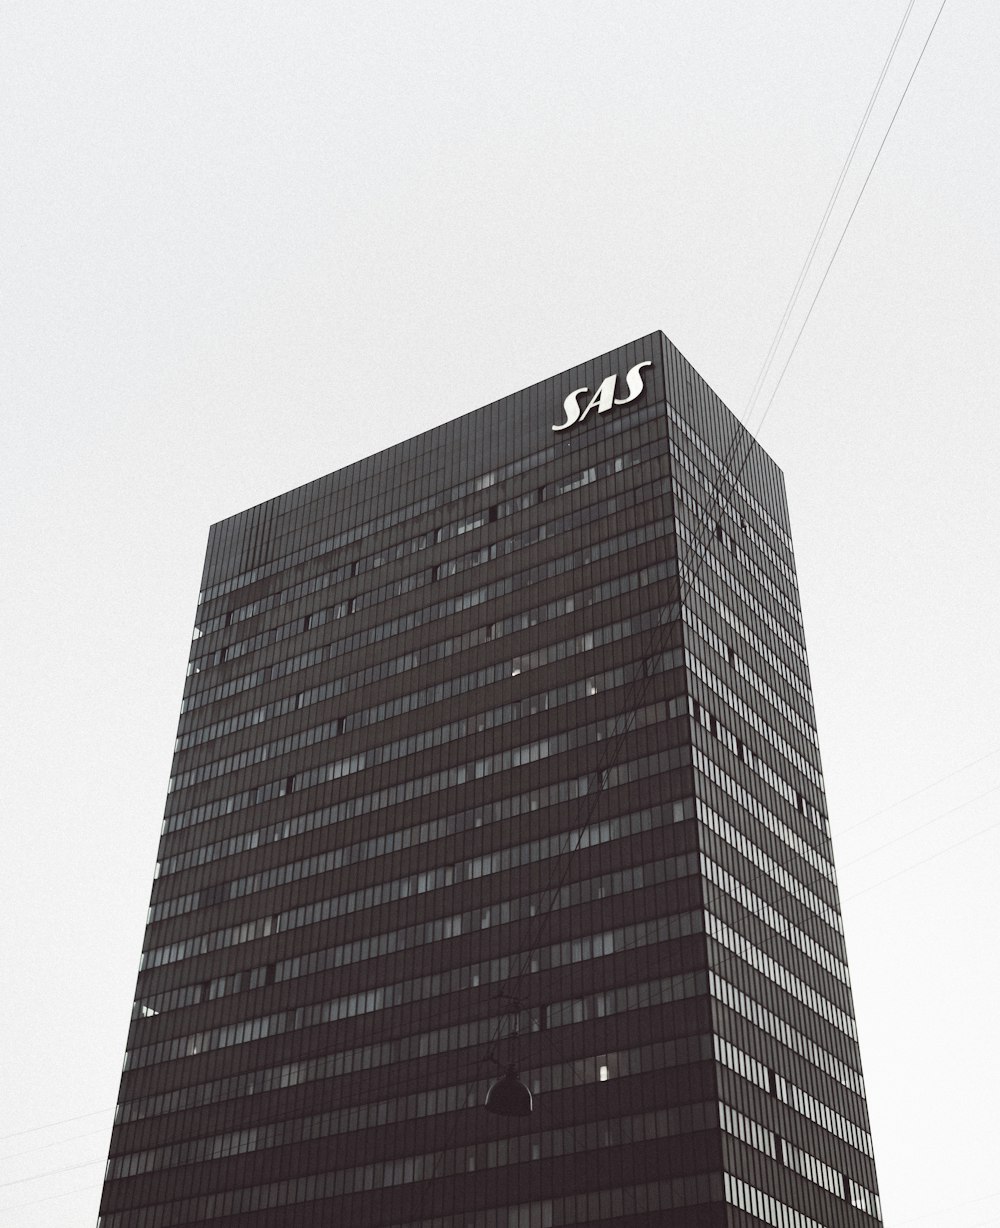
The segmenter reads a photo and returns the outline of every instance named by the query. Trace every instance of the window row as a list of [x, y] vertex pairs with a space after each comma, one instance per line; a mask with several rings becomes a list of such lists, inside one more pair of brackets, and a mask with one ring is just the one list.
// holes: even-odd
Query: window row
[[[388, 704], [364, 709], [173, 775], [169, 780], [168, 793], [325, 741], [372, 724], [380, 725], [388, 716], [384, 709], [398, 706], [401, 712], [419, 708], [421, 699], [432, 702], [458, 694], [462, 694], [633, 635], [648, 626], [649, 618], [637, 618], [605, 625], [474, 671], [457, 675], [440, 684], [402, 696]], [[517, 705], [491, 709], [461, 721], [438, 726], [364, 752], [365, 766], [373, 766], [543, 711], [556, 704], [550, 701], [553, 691], [523, 698]], [[395, 659], [402, 669], [416, 668], [433, 659], [437, 645]], [[358, 675], [348, 675], [322, 686], [332, 696], [358, 689], [350, 684]], [[672, 610], [655, 609], [649, 616], [660, 620]]]
[[[440, 659], [546, 622], [563, 618], [567, 614], [640, 589], [676, 573], [676, 559], [666, 560], [538, 606], [522, 611], [429, 646], [421, 651], [437, 654], [426, 659]], [[186, 732], [176, 740], [175, 753], [324, 701], [333, 696], [332, 683], [326, 683]], [[344, 652], [397, 636], [401, 632], [426, 623], [438, 621], [454, 611], [452, 599], [377, 625], [337, 643], [350, 646]], [[436, 701], [434, 687], [347, 715], [345, 719], [345, 732], [403, 713]]]
[[805, 776], [822, 792], [824, 788], [823, 776], [819, 768], [777, 732], [776, 722], [766, 718], [728, 686], [703, 660], [690, 651], [686, 656], [687, 668], [747, 722], [761, 737], [772, 745], [791, 765]]
[[[703, 853], [701, 870], [705, 878], [724, 894], [735, 900], [782, 938], [790, 942], [826, 971], [833, 975], [845, 985], [850, 985], [847, 965], [814, 939], [794, 924], [789, 919], [737, 878], [723, 869]], [[707, 904], [711, 906], [712, 899], [707, 899]]]
[[[455, 1113], [481, 1104], [484, 1087], [482, 1076], [473, 1082], [427, 1089], [423, 1073], [410, 1078], [421, 1090], [370, 1103], [355, 1104], [322, 1112], [275, 1121], [110, 1157], [107, 1178], [114, 1179], [324, 1138], [447, 1113]], [[676, 1045], [669, 1054], [665, 1043], [594, 1055], [524, 1071], [522, 1076], [536, 1097], [568, 1088], [604, 1082], [666, 1068], [661, 1058], [675, 1057]], [[514, 1140], [503, 1139], [479, 1145], [475, 1161], [476, 1168], [492, 1167]], [[686, 1060], [704, 1060], [711, 1057], [710, 1037], [706, 1036], [684, 1046], [685, 1051], [696, 1054]], [[600, 1124], [610, 1137], [621, 1132], [622, 1123], [611, 1120]], [[406, 1093], [407, 1083], [395, 1081], [394, 1091]], [[710, 1119], [698, 1129], [712, 1127], [718, 1121]], [[587, 1126], [576, 1126], [577, 1138]]]
[[[188, 1085], [163, 1094], [141, 1097], [121, 1103], [116, 1114], [116, 1125], [203, 1106], [337, 1078], [362, 1070], [376, 1069], [425, 1057], [431, 1052], [442, 1052], [449, 1046], [436, 1043], [433, 1049], [428, 1043], [428, 1035], [418, 1035], [325, 1054], [321, 1056], [240, 1073], [223, 1078]], [[711, 1035], [682, 1037], [608, 1055], [609, 1068], [632, 1074], [637, 1069], [659, 1069], [712, 1059], [714, 1054]], [[538, 1076], [541, 1091], [570, 1084], [559, 1072], [576, 1067], [576, 1062], [566, 1066], [549, 1068], [554, 1072], [550, 1085], [544, 1070]], [[483, 1021], [483, 1025], [495, 1033], [495, 1021]], [[430, 1034], [437, 1040], [441, 1034]]]
[[[788, 579], [797, 593], [797, 576], [789, 554], [787, 558], [774, 549], [745, 516], [733, 510], [731, 505], [732, 489], [730, 484], [728, 491], [723, 491], [694, 462], [688, 454], [671, 439], [669, 449], [675, 476], [677, 466], [683, 469], [708, 496], [710, 505], [717, 516], [722, 512], [728, 512], [737, 522], [741, 531], [767, 559], [773, 568]], [[693, 509], [701, 512], [706, 524], [710, 522], [710, 517], [697, 502], [690, 487], [678, 482], [675, 489]]]
[[829, 1051], [806, 1036], [792, 1025], [765, 1007], [715, 971], [709, 971], [709, 991], [713, 997], [785, 1046], [859, 1095], [864, 1096], [864, 1086], [860, 1072], [842, 1061]]
[[[136, 999], [131, 1017], [143, 1018], [359, 962], [537, 915], [540, 895], [534, 894], [392, 931], [386, 931], [282, 961], [262, 964]], [[552, 911], [595, 899], [603, 899], [699, 873], [729, 897], [744, 905], [820, 966], [834, 972], [847, 984], [846, 966], [704, 854], [687, 853], [570, 884], [544, 894], [545, 910]], [[444, 870], [430, 871], [333, 897], [333, 901], [344, 906], [329, 915], [341, 915], [362, 907], [499, 872], [566, 853], [571, 844], [574, 851], [663, 826], [665, 808], [658, 807], [593, 824], [576, 833], [564, 832], [481, 856]], [[276, 926], [272, 917], [271, 934], [293, 927], [281, 924], [281, 913]]]
[[[203, 823], [224, 815], [364, 770], [368, 764], [363, 751], [292, 775], [283, 775], [266, 783], [187, 809], [168, 814], [163, 821], [161, 833], [170, 833]], [[628, 620], [554, 644], [517, 658], [512, 673], [535, 668], [635, 635], [656, 626], [662, 612], [669, 618], [675, 611], [669, 607], [662, 611], [653, 610]], [[385, 792], [402, 801], [502, 770], [497, 756], [488, 756], [447, 769], [445, 780], [440, 772], [428, 777], [416, 778]], [[520, 762], [528, 762], [556, 752], [551, 748], [543, 754], [525, 746], [504, 754], [521, 754]], [[489, 667], [480, 686], [499, 679], [493, 676], [497, 667]]]
[[747, 586], [743, 585], [711, 552], [699, 555], [697, 551], [697, 540], [681, 519], [675, 519], [674, 524], [678, 539], [689, 551], [687, 558], [680, 556], [680, 573], [686, 585], [701, 571], [702, 564], [714, 572], [724, 591], [733, 594], [805, 665], [806, 653], [802, 641], [801, 629], [797, 632], [790, 631]]
[[[691, 725], [697, 742], [697, 730], [703, 729], [719, 742], [794, 809], [808, 819], [825, 836], [828, 829], [825, 815], [798, 789], [793, 786], [765, 760], [755, 753], [708, 709], [696, 700], [692, 703], [687, 696], [680, 698], [693, 709]], [[671, 701], [674, 706], [679, 701]]]
[[[750, 625], [737, 615], [723, 600], [723, 594], [709, 587], [700, 577], [686, 569], [684, 579], [688, 594], [693, 593], [700, 597], [707, 607], [748, 644], [775, 674], [802, 698], [806, 701], [808, 715], [813, 713], [813, 701], [804, 657], [801, 664], [802, 672], [801, 676], [789, 667], [768, 644], [757, 635]], [[734, 652], [729, 645], [717, 637], [718, 643], [707, 634], [704, 636], [739, 672], [743, 659], [742, 655]], [[688, 608], [687, 600], [683, 605]]]
[[[489, 728], [495, 728], [582, 698], [586, 698], [625, 686], [646, 674], [641, 663], [634, 663], [559, 687], [454, 723], [402, 740], [406, 746], [426, 738], [425, 745], [414, 745], [407, 753], [466, 737]], [[150, 908], [147, 922], [166, 918], [337, 868], [344, 864], [344, 849], [332, 849], [307, 859], [289, 863], [227, 882], [217, 883], [188, 894], [158, 901]], [[386, 761], [390, 756], [368, 760], [367, 766]], [[448, 738], [444, 737], [444, 730], [460, 730]], [[401, 743], [390, 743], [388, 748], [397, 748]], [[374, 756], [383, 748], [375, 748], [370, 754]]]
[[[237, 1045], [338, 1020], [389, 1009], [410, 1002], [440, 997], [462, 988], [505, 981], [515, 972], [547, 970], [655, 944], [704, 931], [706, 922], [716, 939], [725, 943], [725, 930], [713, 915], [699, 910], [633, 924], [539, 948], [526, 961], [524, 953], [453, 969], [446, 972], [375, 987], [314, 1004], [310, 1004], [131, 1049], [126, 1056], [125, 1071]], [[751, 945], [738, 938], [740, 950], [730, 947], [741, 959], [751, 959], [753, 967], [781, 987], [787, 982], [788, 973], [771, 959], [755, 959]], [[528, 1018], [532, 1027], [554, 1027], [577, 1020], [563, 1017], [567, 1006], [575, 1012], [576, 1002], [543, 1008], [541, 1020]], [[692, 973], [672, 980], [696, 985], [704, 974]], [[802, 1040], [801, 1034], [780, 1019], [777, 1023]], [[732, 989], [716, 972], [710, 974], [711, 979]], [[763, 1011], [760, 1018], [776, 1018]]]
[[[773, 1228], [827, 1228], [823, 1224], [730, 1174], [725, 1172], [724, 1177], [726, 1201]], [[877, 1196], [871, 1195], [874, 1209], [861, 1208], [874, 1218], [881, 1219]], [[854, 1206], [859, 1207], [859, 1202], [852, 1202]]]
[[[722, 1128], [743, 1142], [838, 1197], [846, 1199], [850, 1198], [850, 1185], [856, 1185], [848, 1175], [832, 1167], [805, 1150], [796, 1146], [746, 1115], [724, 1103], [719, 1106]], [[877, 1196], [865, 1189], [868, 1205], [877, 1205]]]
[[[516, 793], [417, 824], [369, 838], [343, 849], [344, 865], [497, 822], [586, 796], [596, 786], [591, 774], [568, 777], [543, 786]], [[362, 794], [259, 827], [246, 829], [230, 837], [193, 848], [158, 862], [156, 873], [167, 875], [218, 860], [344, 822], [378, 808], [380, 794]]]
[[[332, 968], [344, 966], [532, 916], [539, 911], [539, 893], [529, 895], [395, 930], [370, 934], [353, 942], [330, 947], [274, 963], [264, 964], [136, 1000], [132, 1018], [145, 1017]], [[339, 916], [392, 899], [403, 898], [565, 854], [572, 845], [574, 851], [662, 826], [661, 807], [586, 826], [581, 832], [568, 831], [487, 854], [450, 866], [383, 882], [322, 901], [332, 904], [328, 916]], [[546, 909], [558, 909], [589, 900], [598, 899], [700, 872], [697, 852], [663, 859], [651, 867], [638, 866], [567, 885], [545, 894]], [[295, 927], [280, 922], [287, 914], [278, 914], [278, 924], [271, 927], [272, 934]]]
[[[501, 1207], [430, 1217], [392, 1228], [558, 1228], [581, 1224], [606, 1224], [627, 1214], [643, 1214], [718, 1201], [722, 1195], [722, 1178], [708, 1173], [637, 1185], [627, 1185], [516, 1204], [505, 1201]], [[214, 1223], [222, 1217], [241, 1215], [266, 1208], [283, 1207], [334, 1196], [337, 1173], [331, 1172], [137, 1208], [101, 1216], [97, 1228], [171, 1228], [176, 1225]], [[811, 1228], [806, 1223], [789, 1223], [780, 1228]]]
[[[692, 762], [697, 770], [740, 805], [743, 809], [756, 816], [759, 812], [771, 814], [770, 810], [698, 747], [694, 747], [692, 753]], [[824, 826], [817, 825], [818, 834], [825, 835], [829, 845], [829, 839]], [[791, 802], [791, 807], [797, 813], [801, 813], [798, 805]]]
[[[713, 532], [711, 514], [704, 510], [689, 496], [680, 499], [680, 508], [677, 512], [677, 532], [691, 550], [684, 562], [695, 572], [699, 572], [710, 557], [717, 560], [720, 565], [712, 569], [727, 577], [730, 585], [735, 588], [746, 602], [746, 592], [759, 593], [761, 600], [780, 610], [801, 636], [803, 623], [801, 611], [797, 596], [792, 597], [753, 561], [747, 553], [738, 547], [733, 537], [724, 530], [721, 520], [716, 520]], [[713, 538], [728, 547], [721, 559], [711, 548]], [[677, 492], [681, 489], [675, 481], [671, 486], [677, 508]], [[738, 578], [741, 571], [749, 574]], [[693, 517], [693, 524], [688, 522]]]
[[[798, 879], [789, 874], [787, 868], [790, 862], [776, 862], [742, 832], [734, 827], [700, 797], [697, 804], [698, 819], [786, 890], [820, 917], [839, 935], [843, 932], [842, 920], [836, 907], [812, 892]], [[814, 849], [792, 829], [749, 794], [745, 799], [757, 805], [745, 806], [743, 799], [734, 797], [740, 807], [779, 838], [790, 850], [806, 861], [812, 869], [835, 886], [836, 880], [833, 864]]]
[[[494, 471], [479, 474], [447, 490], [438, 492], [326, 538], [309, 546], [288, 552], [256, 568], [212, 585], [199, 594], [199, 604], [247, 586], [276, 573], [350, 544], [395, 525], [412, 522], [415, 517], [464, 497], [491, 487], [497, 483], [548, 463], [565, 452], [557, 445], [551, 445], [547, 448], [526, 455]], [[604, 425], [603, 435], [607, 437], [628, 432], [661, 416], [661, 405], [653, 404], [641, 408], [625, 419], [614, 420]], [[646, 442], [641, 431], [637, 442]]]
[[665, 519], [670, 503], [662, 499], [664, 480], [658, 476], [638, 487], [554, 520], [536, 523], [507, 538], [503, 538], [386, 584], [349, 595], [323, 609], [262, 630], [246, 639], [235, 641], [190, 659], [187, 674], [195, 674], [300, 634], [326, 623], [382, 604], [395, 597], [510, 555], [530, 546], [572, 532], [580, 533], [584, 525], [610, 523], [613, 516], [629, 507], [649, 504], [645, 520]]
[[[427, 1153], [390, 1158], [338, 1170], [328, 1196], [344, 1196], [363, 1190], [381, 1189], [428, 1180], [438, 1180], [453, 1174], [472, 1172], [639, 1143], [643, 1141], [709, 1131], [719, 1126], [719, 1104], [714, 1101], [684, 1104], [641, 1114], [582, 1123], [569, 1127], [517, 1135], [491, 1142], [449, 1147]], [[222, 1156], [255, 1151], [256, 1136], [268, 1134], [269, 1127], [238, 1133], [233, 1145], [246, 1144], [242, 1149], [223, 1152]], [[314, 1132], [302, 1135], [305, 1140], [327, 1137], [322, 1117], [295, 1124], [312, 1124]], [[191, 1148], [195, 1153], [190, 1162], [200, 1162], [223, 1157], [199, 1153], [199, 1143], [212, 1144], [215, 1140], [200, 1140]], [[116, 1172], [116, 1161], [110, 1161], [108, 1179], [134, 1174]], [[182, 1150], [191, 1145], [180, 1144], [164, 1151]], [[228, 1136], [220, 1136], [219, 1143], [224, 1146]], [[475, 1095], [477, 1085], [471, 1085], [470, 1094]], [[265, 1142], [264, 1147], [281, 1144]]]
[[[796, 579], [793, 571], [779, 562], [766, 569], [742, 546], [736, 537], [725, 528], [723, 517], [726, 507], [722, 504], [711, 507], [704, 506], [695, 491], [675, 478], [670, 487], [676, 504], [686, 508], [693, 518], [698, 544], [698, 555], [708, 551], [712, 537], [725, 547], [731, 557], [801, 626], [802, 620]], [[780, 577], [788, 580], [787, 587], [777, 582]]]
[[[729, 687], [695, 654], [686, 652], [685, 662], [689, 671], [701, 681], [735, 712], [796, 771], [800, 772], [822, 793], [824, 786], [822, 773], [777, 731], [774, 724], [766, 720]], [[716, 734], [728, 747], [748, 764], [753, 765], [757, 757], [752, 750], [725, 727], [698, 701], [686, 695], [683, 699], [685, 714], [691, 716], [696, 722], [714, 733], [716, 725], [720, 731]]]
[[[475, 607], [503, 595], [529, 587], [546, 579], [572, 571], [578, 571], [602, 559], [614, 557], [623, 550], [670, 536], [673, 531], [671, 522], [654, 522], [538, 565], [517, 575], [504, 578], [450, 599], [455, 612]], [[264, 668], [190, 694], [182, 702], [182, 716], [195, 709], [336, 658], [341, 654], [339, 641], [328, 645], [322, 645]], [[366, 685], [383, 676], [374, 669], [367, 671], [360, 685]]]
[[715, 496], [723, 507], [728, 505], [736, 492], [743, 501], [768, 527], [780, 543], [785, 546], [791, 559], [793, 549], [790, 536], [731, 469], [731, 458], [722, 459], [702, 436], [695, 432], [689, 424], [676, 410], [673, 406], [667, 403], [666, 410], [668, 420], [707, 461], [712, 470], [721, 481], [721, 485], [716, 485], [713, 479], [706, 478], [702, 479], [704, 485], [715, 492]]
[[[711, 648], [778, 712], [816, 747], [818, 739], [813, 721], [803, 715], [778, 694], [762, 676], [751, 668], [744, 658], [733, 650], [732, 645], [725, 641], [685, 603], [682, 612], [682, 617], [691, 630]], [[809, 700], [810, 690], [764, 648], [759, 640], [755, 646], [758, 652], [765, 654], [769, 662], [786, 681], [794, 680], [792, 686]]]
[[[130, 1049], [126, 1054], [124, 1071], [239, 1045], [327, 1023], [389, 1009], [412, 1002], [435, 998], [460, 989], [504, 981], [524, 971], [525, 952], [455, 968], [440, 973], [378, 986], [315, 1003], [246, 1019], [200, 1032]], [[643, 922], [536, 949], [530, 960], [531, 972], [539, 969], [543, 963], [549, 968], [560, 967], [630, 949], [656, 944], [704, 930], [701, 910]], [[584, 1009], [584, 999], [545, 1007], [545, 1028], [578, 1021], [575, 1011]], [[693, 973], [669, 979], [677, 984], [680, 997], [692, 996], [705, 974]], [[572, 1011], [573, 1018], [563, 1018], [564, 1011]], [[538, 1020], [531, 1020], [531, 1027], [539, 1028]]]
[[803, 981], [777, 960], [773, 958], [706, 909], [706, 928], [709, 936], [755, 970], [781, 988], [799, 1003], [818, 1015], [853, 1040], [857, 1041], [857, 1030], [853, 1017], [807, 983]]
[[870, 1133], [853, 1121], [755, 1059], [721, 1036], [715, 1035], [713, 1039], [714, 1055], [718, 1061], [740, 1076], [791, 1107], [797, 1112], [869, 1157], [873, 1157], [873, 1145]]

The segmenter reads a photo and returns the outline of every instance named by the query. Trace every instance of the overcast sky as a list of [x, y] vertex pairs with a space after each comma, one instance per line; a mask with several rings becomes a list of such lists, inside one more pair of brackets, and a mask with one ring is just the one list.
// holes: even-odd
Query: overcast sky
[[[0, 854], [0, 1223], [93, 1228], [124, 1048], [208, 524], [659, 327], [741, 416], [908, 0], [648, 0], [633, 3], [311, 2], [7, 0], [0, 10], [0, 382], [3, 440], [3, 815]], [[1000, 768], [998, 616], [997, 380], [1000, 12], [994, 0], [950, 0], [942, 16], [759, 436], [786, 475], [887, 1228], [999, 1225], [996, 913]], [[805, 296], [811, 298], [941, 2], [917, 0]], [[806, 307], [801, 306], [760, 407], [766, 404]]]

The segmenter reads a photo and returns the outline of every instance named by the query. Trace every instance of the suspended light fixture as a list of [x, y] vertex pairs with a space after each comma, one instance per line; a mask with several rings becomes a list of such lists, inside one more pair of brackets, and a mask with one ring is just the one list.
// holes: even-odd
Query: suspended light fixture
[[490, 1086], [485, 1101], [485, 1108], [495, 1115], [507, 1117], [525, 1117], [531, 1115], [533, 1104], [532, 1093], [519, 1076], [516, 1064], [519, 1029], [518, 1013], [521, 1003], [517, 998], [507, 997], [509, 1007], [507, 1043], [508, 1055], [508, 1065], [505, 1073]]
[[533, 1103], [532, 1093], [526, 1085], [521, 1081], [514, 1065], [510, 1065], [505, 1073], [490, 1086], [484, 1105], [487, 1111], [500, 1116], [513, 1117], [522, 1117], [531, 1115]]

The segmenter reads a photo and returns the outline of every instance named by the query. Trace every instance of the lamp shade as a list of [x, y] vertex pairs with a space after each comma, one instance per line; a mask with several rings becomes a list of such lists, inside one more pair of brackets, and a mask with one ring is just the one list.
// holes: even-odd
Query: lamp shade
[[532, 1111], [532, 1095], [529, 1089], [519, 1078], [515, 1069], [512, 1065], [490, 1088], [486, 1096], [485, 1107], [489, 1112], [502, 1116], [529, 1116]]

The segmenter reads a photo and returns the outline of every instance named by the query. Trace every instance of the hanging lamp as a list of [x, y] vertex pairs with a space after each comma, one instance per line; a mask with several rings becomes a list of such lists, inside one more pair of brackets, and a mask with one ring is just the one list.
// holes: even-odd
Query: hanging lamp
[[510, 1065], [504, 1074], [492, 1084], [488, 1091], [485, 1102], [485, 1108], [495, 1115], [509, 1117], [522, 1117], [531, 1115], [533, 1104], [533, 1098], [530, 1089], [521, 1081], [514, 1065]]

